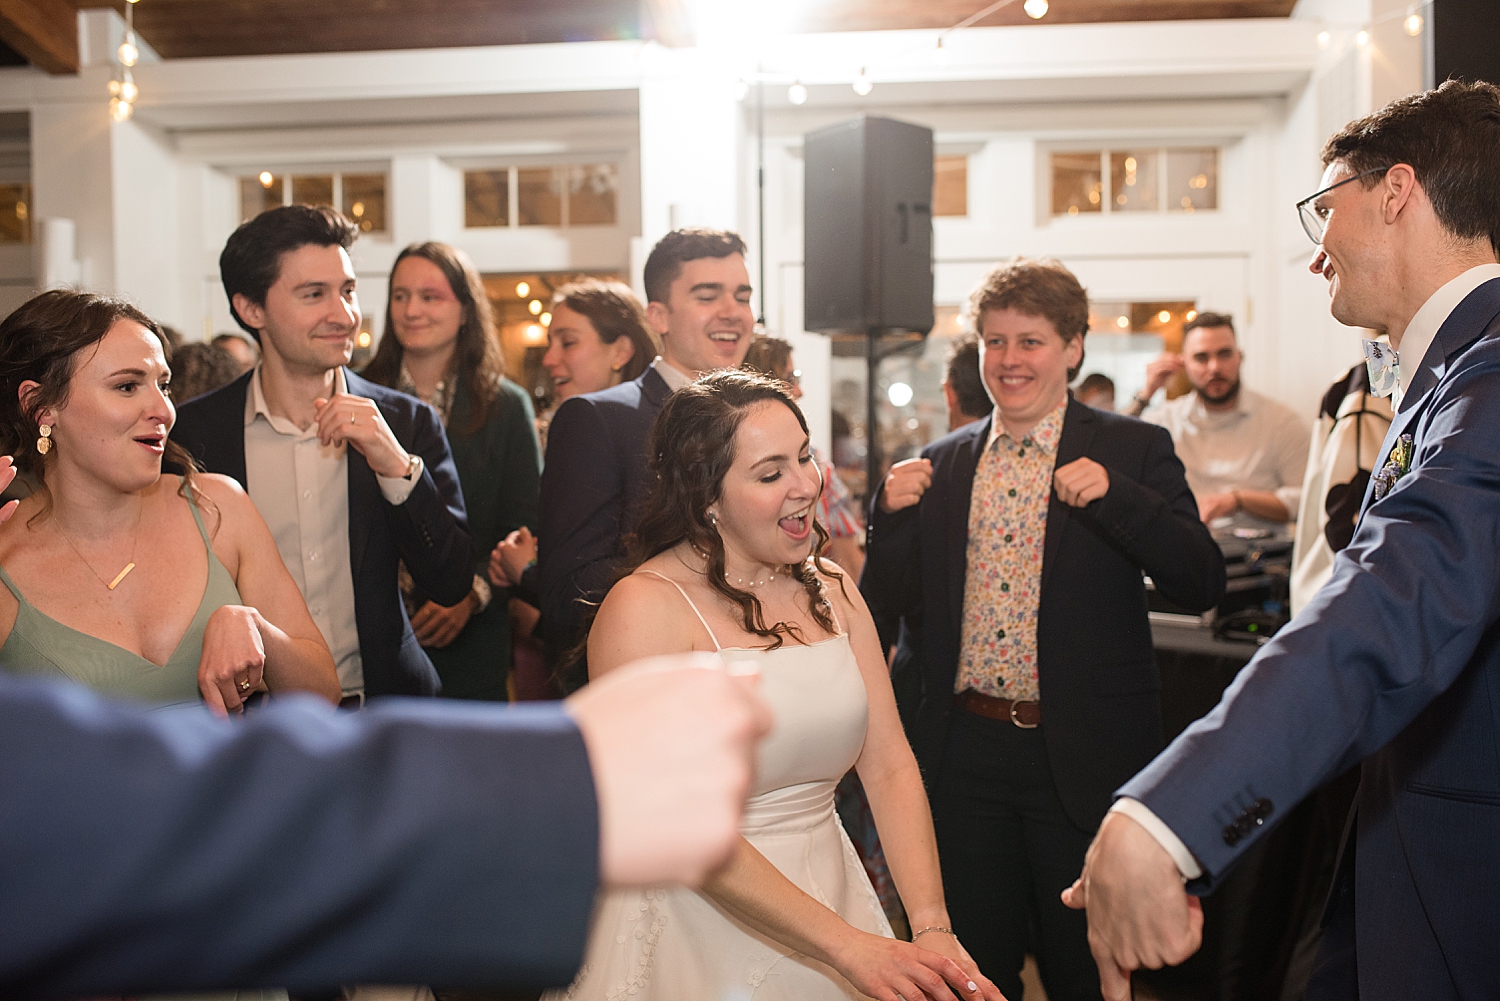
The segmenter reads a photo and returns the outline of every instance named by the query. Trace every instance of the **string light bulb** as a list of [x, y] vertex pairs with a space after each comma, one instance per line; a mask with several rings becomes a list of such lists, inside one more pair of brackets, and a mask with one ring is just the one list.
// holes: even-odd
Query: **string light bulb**
[[852, 88], [856, 94], [863, 97], [869, 95], [873, 88], [873, 84], [868, 75], [866, 68], [862, 67], [858, 75], [852, 83]]
[[1321, 30], [1316, 37], [1318, 48], [1326, 50], [1329, 46], [1331, 42], [1331, 33], [1326, 30]]
[[1406, 17], [1403, 22], [1403, 29], [1408, 36], [1415, 37], [1421, 34], [1424, 26], [1424, 19], [1418, 11], [1415, 4], [1409, 8]]
[[130, 119], [133, 115], [133, 104], [118, 98], [111, 98], [109, 107], [111, 116], [116, 122], [124, 122]]
[[799, 106], [805, 104], [808, 98], [808, 92], [805, 86], [800, 83], [800, 81], [796, 81], [788, 88], [788, 99], [791, 104]]
[[1370, 34], [1368, 30], [1362, 29], [1356, 33], [1355, 39], [1356, 43], [1361, 49], [1367, 47], [1370, 42]]
[[1035, 20], [1039, 20], [1047, 14], [1049, 10], [1049, 0], [1024, 0], [1023, 9], [1028, 16]]
[[125, 38], [117, 50], [118, 61], [125, 67], [134, 67], [138, 63], [140, 55], [139, 49], [136, 44], [136, 37], [133, 31], [127, 31]]
[[526, 298], [530, 293], [530, 284], [524, 281], [520, 281], [516, 287], [516, 293], [518, 298]]

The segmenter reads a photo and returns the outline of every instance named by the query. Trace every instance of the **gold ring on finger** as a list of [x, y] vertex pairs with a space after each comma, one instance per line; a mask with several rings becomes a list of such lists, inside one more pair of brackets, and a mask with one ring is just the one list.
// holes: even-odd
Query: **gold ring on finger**
[[248, 692], [251, 688], [251, 682], [247, 679], [239, 681], [237, 686], [240, 692]]

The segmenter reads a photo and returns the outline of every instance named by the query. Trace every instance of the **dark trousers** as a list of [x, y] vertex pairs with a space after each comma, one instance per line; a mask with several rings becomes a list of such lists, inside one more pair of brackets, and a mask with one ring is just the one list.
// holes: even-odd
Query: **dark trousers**
[[1049, 1001], [1098, 1001], [1101, 996], [1097, 971], [1088, 946], [1085, 913], [1065, 908], [1058, 895], [1079, 876], [1092, 833], [1078, 829], [1067, 817], [1057, 795], [1040, 728], [1027, 730], [1010, 723], [982, 718], [955, 708], [932, 803], [946, 899], [954, 931], [985, 973], [1009, 999], [1022, 997], [1020, 974], [1028, 944], [1031, 920], [1035, 921], [1035, 951]]

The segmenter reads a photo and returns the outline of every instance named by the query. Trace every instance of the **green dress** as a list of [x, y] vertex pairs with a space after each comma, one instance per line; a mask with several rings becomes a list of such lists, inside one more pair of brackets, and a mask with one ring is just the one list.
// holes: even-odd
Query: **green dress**
[[233, 579], [214, 553], [197, 506], [188, 501], [207, 553], [209, 573], [202, 600], [186, 632], [166, 664], [160, 666], [124, 648], [61, 624], [32, 606], [2, 567], [0, 579], [16, 598], [19, 608], [14, 626], [0, 651], [0, 670], [23, 675], [63, 677], [105, 694], [163, 705], [201, 705], [198, 677], [204, 631], [211, 613], [225, 605], [243, 603]]

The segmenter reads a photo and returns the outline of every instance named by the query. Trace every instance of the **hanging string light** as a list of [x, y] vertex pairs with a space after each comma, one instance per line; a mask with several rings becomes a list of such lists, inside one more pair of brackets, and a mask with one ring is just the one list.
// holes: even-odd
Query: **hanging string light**
[[139, 95], [139, 89], [133, 78], [132, 69], [140, 60], [140, 49], [133, 23], [133, 10], [138, 0], [127, 0], [125, 11], [126, 29], [124, 39], [116, 51], [116, 69], [108, 85], [110, 100], [109, 106], [111, 117], [118, 122], [128, 121], [133, 115], [134, 105]]

